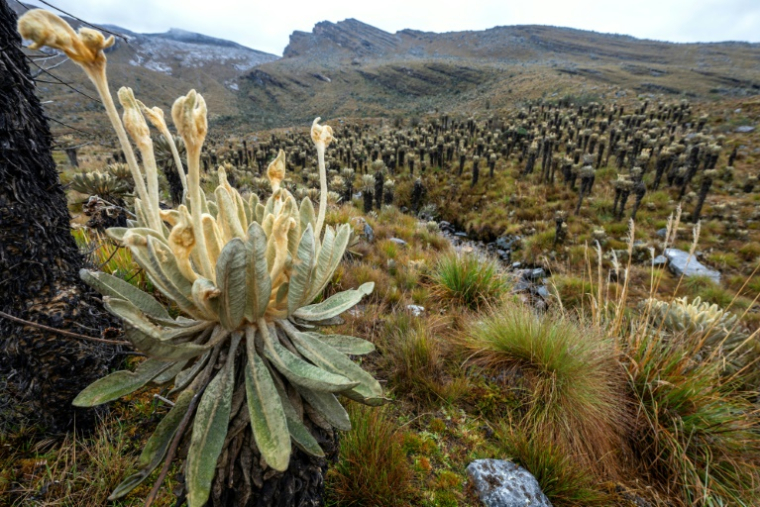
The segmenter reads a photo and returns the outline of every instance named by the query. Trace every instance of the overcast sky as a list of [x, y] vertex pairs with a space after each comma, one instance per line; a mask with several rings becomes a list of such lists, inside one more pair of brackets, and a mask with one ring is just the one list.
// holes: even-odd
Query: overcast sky
[[[374, 2], [363, 0], [290, 1], [224, 0], [46, 0], [51, 4], [93, 23], [115, 24], [136, 32], [162, 32], [174, 27], [235, 41], [246, 46], [280, 56], [293, 30], [310, 31], [315, 23], [325, 20], [336, 22], [348, 18], [354, 18], [390, 32], [407, 28], [437, 32], [487, 29], [495, 26], [521, 24], [543, 24], [631, 35], [636, 37], [681, 42], [740, 40], [760, 43], [760, 0], [634, 0], [626, 3], [612, 0], [501, 0], [438, 1], [386, 0]], [[35, 0], [26, 3], [39, 4]]]

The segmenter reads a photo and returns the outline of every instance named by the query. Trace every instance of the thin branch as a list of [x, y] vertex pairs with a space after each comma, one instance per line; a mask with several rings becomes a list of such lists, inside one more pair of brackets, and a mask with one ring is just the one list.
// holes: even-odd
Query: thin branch
[[0, 317], [22, 324], [38, 328], [52, 332], [75, 338], [116, 345], [131, 345], [131, 343], [126, 341], [112, 340], [92, 337], [68, 331], [55, 328], [38, 323], [25, 320], [0, 311]]

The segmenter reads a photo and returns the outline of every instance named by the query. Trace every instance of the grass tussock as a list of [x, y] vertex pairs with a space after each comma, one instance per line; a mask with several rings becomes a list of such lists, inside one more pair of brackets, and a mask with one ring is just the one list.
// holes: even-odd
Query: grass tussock
[[506, 305], [473, 325], [463, 338], [462, 344], [471, 355], [471, 362], [491, 372], [507, 372], [524, 380], [527, 390], [523, 405], [522, 424], [528, 431], [545, 433], [556, 446], [590, 469], [605, 472], [614, 476], [617, 472], [617, 460], [623, 447], [622, 434], [628, 425], [627, 404], [623, 388], [622, 373], [616, 359], [613, 344], [592, 330], [569, 318], [553, 315], [536, 316], [529, 308], [515, 305]]
[[495, 261], [480, 258], [472, 254], [459, 254], [453, 253], [442, 256], [432, 274], [433, 286], [433, 295], [442, 299], [473, 310], [487, 307], [496, 303], [505, 294], [507, 287]]
[[460, 376], [452, 376], [447, 367], [446, 361], [449, 350], [448, 342], [441, 337], [446, 322], [426, 320], [406, 314], [398, 314], [386, 324], [384, 338], [379, 347], [382, 353], [394, 393], [428, 404], [441, 402], [450, 403], [462, 396], [467, 389], [466, 380]]
[[601, 490], [591, 475], [577, 464], [566, 452], [543, 433], [527, 431], [519, 427], [501, 423], [495, 427], [495, 437], [502, 452], [531, 473], [536, 479], [552, 505], [556, 507], [606, 507], [614, 504], [610, 495]]
[[399, 507], [411, 505], [417, 495], [417, 489], [414, 484], [414, 476], [403, 447], [403, 434], [384, 409], [373, 409], [351, 403], [348, 407], [352, 423], [352, 429], [341, 437], [340, 461], [329, 471], [331, 505], [373, 507]]
[[752, 401], [752, 394], [738, 391], [739, 379], [723, 377], [721, 359], [704, 361], [699, 335], [662, 340], [656, 334], [643, 331], [633, 334], [626, 365], [630, 387], [637, 401], [635, 447], [641, 462], [642, 474], [659, 482], [665, 490], [676, 494], [685, 505], [715, 506], [732, 505], [755, 505], [760, 495], [760, 439], [758, 435], [758, 412]]

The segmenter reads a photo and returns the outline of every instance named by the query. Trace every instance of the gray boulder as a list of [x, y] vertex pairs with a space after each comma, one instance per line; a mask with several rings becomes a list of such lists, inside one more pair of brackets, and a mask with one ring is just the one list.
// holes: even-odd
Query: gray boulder
[[486, 507], [548, 507], [552, 505], [542, 491], [535, 477], [523, 468], [510, 461], [491, 459], [474, 460], [466, 469], [481, 500]]
[[673, 248], [669, 248], [663, 253], [668, 260], [668, 266], [675, 276], [684, 276], [688, 277], [695, 276], [707, 276], [716, 283], [720, 283], [721, 272], [710, 269], [702, 264], [693, 256], [689, 257], [689, 253], [685, 251]]

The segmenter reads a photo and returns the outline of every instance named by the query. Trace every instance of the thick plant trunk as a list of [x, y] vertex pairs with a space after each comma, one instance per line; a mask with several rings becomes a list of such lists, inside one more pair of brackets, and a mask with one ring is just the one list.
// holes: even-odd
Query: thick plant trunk
[[324, 505], [325, 477], [329, 465], [337, 461], [339, 443], [336, 429], [327, 431], [307, 421], [313, 434], [325, 452], [325, 458], [315, 458], [296, 448], [293, 452], [288, 469], [283, 474], [270, 469], [262, 468], [260, 456], [253, 441], [250, 425], [246, 425], [245, 430], [230, 440], [219, 461], [210, 498], [205, 507], [320, 507]]
[[[50, 152], [51, 136], [21, 49], [21, 40], [16, 31], [16, 16], [5, 0], [0, 0], [0, 311], [25, 320], [90, 336], [97, 336], [113, 322], [103, 311], [99, 301], [82, 283], [77, 274], [84, 261], [71, 235], [66, 199]], [[0, 316], [0, 433], [21, 423], [42, 425], [51, 431], [65, 431], [73, 425], [75, 412], [70, 403], [78, 392], [93, 381], [107, 373], [116, 356], [114, 346], [66, 337], [34, 326], [21, 324]], [[86, 427], [94, 421], [93, 411], [77, 411], [76, 424], [78, 428]]]

